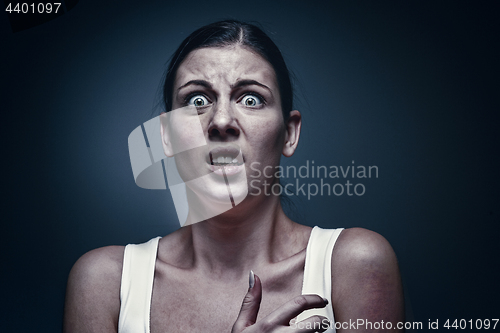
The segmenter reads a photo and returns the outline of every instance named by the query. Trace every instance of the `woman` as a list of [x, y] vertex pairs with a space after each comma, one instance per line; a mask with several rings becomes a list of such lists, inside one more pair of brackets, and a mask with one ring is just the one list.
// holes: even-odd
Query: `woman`
[[[376, 233], [361, 228], [326, 230], [299, 225], [288, 218], [281, 207], [279, 196], [267, 195], [266, 187], [279, 182], [278, 178], [269, 179], [261, 171], [267, 166], [274, 168], [279, 164], [281, 154], [290, 157], [298, 145], [301, 126], [301, 114], [292, 108], [293, 95], [287, 68], [276, 45], [257, 27], [236, 21], [222, 21], [198, 29], [183, 42], [172, 58], [164, 85], [164, 99], [167, 110], [195, 107], [206, 140], [208, 153], [204, 155], [195, 150], [175, 160], [180, 171], [195, 164], [194, 172], [209, 174], [198, 186], [187, 186], [187, 196], [203, 207], [221, 204], [229, 194], [232, 206], [223, 213], [184, 227], [171, 234], [137, 246], [112, 246], [91, 251], [78, 260], [69, 276], [64, 325], [65, 332], [234, 332], [290, 332], [341, 331], [371, 331], [370, 326], [354, 327], [352, 323], [362, 319], [367, 322], [393, 325], [404, 319], [402, 288], [395, 254], [386, 240]], [[185, 130], [174, 134], [163, 124], [162, 137], [165, 154], [172, 157], [176, 152], [172, 147], [173, 138], [190, 140]], [[250, 181], [262, 191], [248, 191]]]

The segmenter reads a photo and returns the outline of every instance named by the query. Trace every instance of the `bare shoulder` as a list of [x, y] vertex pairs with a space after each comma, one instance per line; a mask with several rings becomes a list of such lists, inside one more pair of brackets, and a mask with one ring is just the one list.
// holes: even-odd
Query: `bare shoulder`
[[341, 266], [336, 268], [341, 269], [346, 266], [353, 266], [360, 265], [364, 268], [366, 264], [376, 265], [374, 266], [388, 264], [388, 265], [397, 264], [396, 256], [390, 244], [384, 237], [377, 233], [363, 228], [353, 228], [343, 230], [338, 239], [333, 254], [332, 265]]
[[73, 267], [70, 273], [70, 277], [79, 277], [83, 274], [89, 277], [97, 277], [106, 275], [119, 273], [121, 276], [121, 271], [123, 260], [124, 246], [106, 246], [89, 251], [79, 258]]
[[373, 322], [382, 320], [386, 322], [390, 321], [394, 323], [404, 320], [404, 303], [401, 279], [396, 254], [387, 240], [378, 233], [362, 228], [353, 228], [344, 230], [337, 241], [332, 256], [332, 296], [336, 317], [341, 320], [364, 318]]
[[109, 246], [90, 251], [80, 257], [71, 270], [68, 280], [66, 296], [64, 323], [64, 332], [91, 332], [95, 331], [108, 332], [117, 332], [117, 322], [120, 305], [120, 289], [123, 260], [124, 246]]

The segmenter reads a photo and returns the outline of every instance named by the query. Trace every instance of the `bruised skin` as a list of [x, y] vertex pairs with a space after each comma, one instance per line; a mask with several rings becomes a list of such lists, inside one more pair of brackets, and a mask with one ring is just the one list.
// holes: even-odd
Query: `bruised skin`
[[[345, 229], [339, 237], [332, 254], [332, 301], [335, 314], [335, 320], [339, 322], [348, 322], [362, 319], [374, 322], [391, 322], [394, 328], [398, 322], [404, 322], [404, 306], [403, 289], [396, 256], [392, 248], [385, 238], [377, 233], [361, 228]], [[350, 328], [338, 332], [351, 332]], [[393, 329], [388, 332], [396, 332], [399, 330]], [[365, 332], [371, 332], [372, 330], [361, 330]], [[352, 330], [352, 332], [359, 332], [360, 330]], [[379, 332], [386, 330], [373, 330]]]

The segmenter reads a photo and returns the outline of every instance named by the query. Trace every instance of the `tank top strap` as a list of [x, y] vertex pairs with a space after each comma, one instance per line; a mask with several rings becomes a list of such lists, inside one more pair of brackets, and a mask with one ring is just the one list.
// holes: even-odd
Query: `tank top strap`
[[156, 237], [145, 243], [139, 244], [130, 244], [125, 247], [124, 253], [122, 275], [120, 291], [120, 302], [121, 300], [118, 328], [119, 333], [150, 333], [150, 310], [153, 284], [158, 244], [160, 237]]
[[316, 226], [312, 229], [306, 251], [306, 255], [303, 281], [302, 294], [316, 294], [329, 300], [329, 304], [324, 308], [307, 310], [303, 312], [297, 317], [297, 321], [301, 321], [314, 315], [319, 315], [328, 318], [330, 327], [326, 332], [335, 332], [334, 323], [334, 316], [331, 297], [332, 292], [331, 285], [331, 259], [334, 246], [343, 228], [333, 229], [323, 229]]

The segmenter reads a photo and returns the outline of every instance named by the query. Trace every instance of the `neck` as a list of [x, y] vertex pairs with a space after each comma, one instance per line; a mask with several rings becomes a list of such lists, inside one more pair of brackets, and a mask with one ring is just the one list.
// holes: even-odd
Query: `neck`
[[251, 269], [255, 270], [266, 265], [279, 261], [301, 250], [303, 245], [295, 242], [294, 232], [298, 225], [286, 217], [280, 204], [280, 198], [275, 196], [262, 198], [255, 197], [216, 217], [188, 226], [186, 232], [191, 232], [192, 246], [195, 265], [213, 276], [237, 277], [247, 273]]

